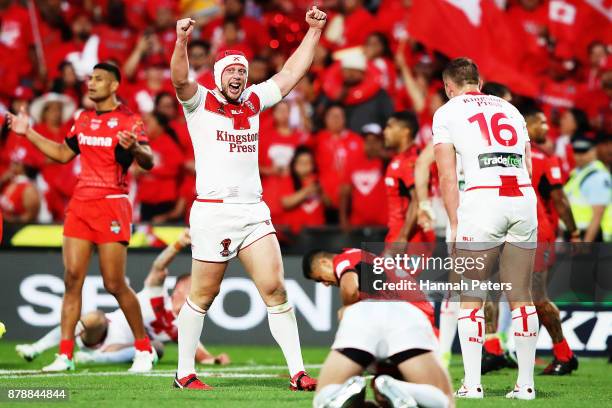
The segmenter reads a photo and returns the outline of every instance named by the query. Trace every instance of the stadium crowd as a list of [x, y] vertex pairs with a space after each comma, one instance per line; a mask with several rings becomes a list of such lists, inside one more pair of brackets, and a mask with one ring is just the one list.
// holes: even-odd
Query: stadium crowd
[[[206, 87], [214, 87], [212, 65], [218, 52], [230, 49], [242, 51], [250, 61], [248, 83], [257, 85], [278, 70], [304, 34], [303, 14], [310, 1], [198, 0], [73, 0], [0, 0], [0, 113], [17, 112], [23, 107], [30, 112], [35, 130], [52, 140], [63, 141], [77, 110], [93, 107], [86, 96], [87, 76], [99, 61], [114, 61], [121, 69], [122, 79], [119, 96], [128, 107], [142, 116], [156, 161], [152, 171], [133, 168], [130, 184], [137, 223], [188, 223], [190, 206], [195, 198], [195, 168], [190, 138], [169, 77], [169, 63], [175, 40], [175, 21], [189, 15], [198, 21], [189, 49], [191, 75]], [[332, 12], [310, 72], [287, 98], [261, 117], [259, 152], [264, 198], [271, 210], [274, 223], [298, 232], [303, 226], [339, 225], [345, 230], [364, 225], [387, 224], [384, 173], [390, 154], [385, 147], [383, 132], [387, 119], [394, 111], [409, 110], [416, 113], [420, 125], [414, 141], [422, 149], [431, 139], [432, 115], [446, 100], [440, 72], [450, 57], [422, 38], [415, 7], [426, 7], [417, 0], [325, 0], [321, 7]], [[612, 162], [612, 22], [601, 30], [578, 24], [586, 13], [600, 12], [587, 2], [568, 0], [493, 0], [506, 26], [520, 37], [526, 61], [519, 72], [536, 92], [516, 84], [515, 78], [483, 74], [510, 87], [514, 104], [521, 108], [536, 105], [544, 110], [550, 127], [546, 149], [560, 157], [562, 174], [567, 181], [572, 170], [599, 159], [608, 173]], [[0, 207], [6, 222], [61, 222], [79, 171], [79, 158], [65, 165], [49, 161], [24, 138], [15, 135], [3, 124], [0, 142]], [[599, 179], [610, 194], [609, 175]], [[599, 189], [592, 179], [588, 188]]]

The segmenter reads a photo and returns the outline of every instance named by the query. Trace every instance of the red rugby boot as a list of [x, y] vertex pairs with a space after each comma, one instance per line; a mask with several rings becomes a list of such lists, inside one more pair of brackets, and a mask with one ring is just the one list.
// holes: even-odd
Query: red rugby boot
[[300, 371], [293, 376], [290, 381], [290, 389], [293, 391], [314, 391], [316, 387], [317, 383], [316, 379], [311, 377], [304, 371]]
[[173, 383], [174, 388], [184, 389], [205, 390], [210, 390], [214, 388], [204, 383], [197, 378], [196, 374], [191, 374], [180, 379], [176, 375]]

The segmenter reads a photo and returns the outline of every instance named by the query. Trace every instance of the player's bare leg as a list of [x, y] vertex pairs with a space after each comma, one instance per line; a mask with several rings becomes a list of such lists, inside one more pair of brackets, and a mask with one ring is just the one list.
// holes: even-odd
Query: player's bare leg
[[456, 249], [456, 256], [475, 260], [480, 259], [483, 266], [479, 270], [478, 263], [474, 262], [474, 269], [468, 269], [463, 273], [462, 280], [471, 289], [461, 292], [461, 306], [458, 318], [458, 332], [461, 346], [464, 369], [464, 379], [463, 384], [457, 392], [457, 397], [466, 398], [483, 398], [483, 391], [481, 383], [481, 361], [485, 330], [485, 322], [483, 305], [488, 292], [477, 289], [471, 290], [473, 281], [486, 281], [490, 276], [496, 265], [500, 250], [499, 246], [487, 250], [477, 251], [462, 249]]
[[511, 284], [511, 289], [505, 291], [508, 300], [512, 311], [512, 330], [514, 334], [518, 364], [518, 378], [514, 390], [507, 395], [508, 398], [535, 399], [535, 392], [533, 374], [535, 359], [535, 355], [539, 324], [535, 306], [533, 305], [531, 292], [532, 280], [532, 273], [535, 254], [535, 249], [526, 249], [506, 242], [500, 258], [500, 281]]
[[136, 294], [126, 282], [125, 277], [125, 273], [127, 253], [127, 246], [117, 242], [98, 244], [99, 264], [104, 283], [105, 289], [115, 297], [133, 333], [135, 340], [134, 345], [136, 352], [133, 365], [129, 370], [133, 372], [143, 372], [150, 371], [156, 359], [154, 351], [152, 348], [144, 327], [141, 309]]
[[350, 402], [359, 405], [359, 401], [362, 404], [365, 398], [365, 389], [366, 383], [364, 378], [359, 376], [363, 373], [365, 368], [336, 350], [331, 350], [327, 357], [319, 374], [318, 382], [316, 388], [316, 394], [313, 401], [313, 407], [318, 408], [325, 408], [333, 404], [333, 406], [340, 406], [341, 401], [346, 405]]
[[379, 403], [391, 402], [395, 399], [404, 400], [411, 396], [419, 406], [438, 408], [454, 407], [454, 400], [450, 380], [447, 372], [433, 352], [428, 352], [404, 361], [398, 365], [398, 369], [402, 375], [403, 381], [386, 376], [378, 376], [375, 381], [375, 394]]
[[288, 301], [284, 283], [284, 273], [280, 248], [275, 234], [268, 234], [238, 252], [238, 257], [255, 284], [268, 310], [268, 319], [271, 333], [281, 348], [286, 359], [291, 377], [291, 388], [299, 390], [313, 390], [316, 382], [305, 374], [295, 313]]
[[74, 370], [73, 356], [75, 328], [80, 317], [82, 301], [82, 288], [85, 278], [93, 249], [92, 243], [88, 241], [76, 238], [68, 237], [64, 237], [63, 242], [64, 280], [65, 290], [62, 304], [61, 323], [61, 337], [59, 345], [59, 352], [56, 359], [52, 364], [46, 366], [41, 370], [48, 372]]
[[491, 371], [498, 370], [507, 366], [507, 361], [501, 344], [501, 340], [498, 331], [499, 309], [499, 293], [494, 291], [490, 293], [484, 305], [485, 325], [485, 340], [483, 346], [484, 349], [481, 368], [482, 374], [485, 374]]
[[220, 290], [220, 286], [227, 266], [227, 262], [218, 263], [201, 261], [192, 259], [191, 286], [189, 295], [181, 309], [177, 318], [178, 336], [178, 366], [174, 386], [178, 388], [188, 388], [204, 390], [211, 389], [211, 387], [203, 383], [195, 375], [195, 356], [200, 342], [200, 338], [206, 313]]
[[532, 289], [534, 302], [539, 320], [547, 330], [553, 342], [553, 351], [554, 359], [544, 370], [541, 374], [548, 375], [565, 375], [570, 373], [578, 368], [578, 361], [569, 346], [563, 334], [559, 310], [555, 304], [549, 299], [547, 291], [548, 277], [548, 270], [534, 272]]

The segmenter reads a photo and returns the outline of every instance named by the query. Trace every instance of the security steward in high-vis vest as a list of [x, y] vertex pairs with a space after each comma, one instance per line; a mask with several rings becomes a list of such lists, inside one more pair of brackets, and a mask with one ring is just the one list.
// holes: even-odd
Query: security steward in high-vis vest
[[598, 160], [594, 141], [585, 137], [577, 137], [571, 142], [577, 167], [571, 172], [570, 177], [563, 189], [569, 200], [577, 228], [581, 231], [584, 242], [605, 241], [612, 242], [612, 182], [609, 170], [602, 162]]

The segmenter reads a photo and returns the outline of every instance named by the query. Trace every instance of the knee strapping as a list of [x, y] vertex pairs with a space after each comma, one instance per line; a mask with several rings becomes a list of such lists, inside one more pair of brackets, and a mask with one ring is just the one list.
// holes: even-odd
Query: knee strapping
[[269, 314], [280, 314], [285, 313], [293, 309], [289, 302], [286, 302], [279, 305], [273, 306], [269, 306], [268, 305], [267, 310]]

